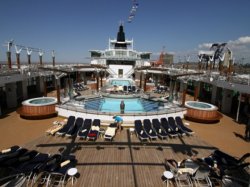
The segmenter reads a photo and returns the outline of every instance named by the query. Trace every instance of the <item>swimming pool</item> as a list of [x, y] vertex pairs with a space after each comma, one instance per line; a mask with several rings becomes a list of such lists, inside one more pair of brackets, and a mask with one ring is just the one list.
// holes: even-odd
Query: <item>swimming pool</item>
[[119, 79], [115, 78], [117, 79], [110, 79], [108, 82], [108, 84], [114, 86], [114, 85], [119, 86], [131, 86], [132, 84], [131, 80], [127, 79]]
[[125, 99], [111, 98], [105, 97], [103, 98], [98, 98], [85, 101], [84, 105], [84, 109], [89, 110], [94, 110], [102, 112], [120, 112], [120, 104], [122, 100], [124, 101], [125, 105], [125, 113], [131, 113], [150, 112], [155, 112], [159, 110], [159, 106], [161, 106], [160, 102], [154, 101], [138, 98]]

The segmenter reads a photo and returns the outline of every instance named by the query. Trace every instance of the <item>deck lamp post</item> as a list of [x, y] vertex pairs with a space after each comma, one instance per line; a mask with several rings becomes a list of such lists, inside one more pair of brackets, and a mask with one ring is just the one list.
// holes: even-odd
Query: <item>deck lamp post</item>
[[183, 80], [182, 85], [183, 83], [182, 97], [182, 107], [186, 106], [185, 105], [186, 96], [187, 86], [187, 82], [184, 82]]
[[44, 64], [42, 62], [42, 57], [44, 53], [42, 50], [39, 50], [39, 55], [40, 65]]
[[146, 69], [144, 80], [144, 89], [143, 87], [145, 93], [147, 90], [147, 71]]
[[97, 69], [96, 72], [96, 81], [97, 83], [96, 84], [96, 88], [98, 92], [99, 88], [99, 69]]
[[103, 80], [104, 72], [102, 71], [100, 71], [100, 79], [101, 77], [100, 83], [100, 87], [103, 87]]
[[31, 56], [32, 50], [28, 48], [25, 50], [27, 50], [28, 64], [29, 66], [31, 63]]
[[53, 67], [55, 67], [55, 52], [56, 51], [52, 50], [52, 59]]
[[140, 73], [140, 87], [142, 90], [142, 70]]
[[22, 48], [18, 49], [18, 48], [15, 44], [16, 57], [16, 61], [18, 69], [20, 69], [20, 54], [22, 50]]
[[13, 68], [12, 67], [11, 56], [11, 48], [13, 44], [13, 40], [12, 40], [8, 42], [7, 45], [7, 53], [6, 51], [7, 56], [7, 60], [9, 69]]

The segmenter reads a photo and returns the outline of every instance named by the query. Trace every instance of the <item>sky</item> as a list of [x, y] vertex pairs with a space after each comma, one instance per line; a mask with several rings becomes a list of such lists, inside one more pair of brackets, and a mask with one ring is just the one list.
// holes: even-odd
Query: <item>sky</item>
[[[198, 61], [197, 55], [199, 50], [208, 50], [212, 43], [221, 43], [226, 42], [233, 52], [235, 60], [241, 63], [250, 63], [250, 0], [137, 0], [138, 5], [135, 16], [130, 24], [127, 22], [132, 6], [133, 0], [20, 0], [0, 0], [0, 61], [6, 61], [6, 54], [7, 48], [4, 44], [14, 38], [15, 44], [36, 48], [44, 50], [43, 61], [52, 62], [51, 51], [55, 49], [56, 62], [81, 63], [90, 63], [90, 54], [89, 50], [105, 50], [108, 46], [108, 40], [116, 38], [118, 30], [119, 24], [123, 22], [126, 39], [134, 39], [134, 50], [142, 52], [152, 52], [152, 59], [157, 59], [161, 51], [174, 54], [175, 61], [185, 61], [187, 56], [191, 56], [191, 60]], [[37, 52], [31, 53], [31, 62], [35, 63], [39, 61], [39, 56]], [[27, 62], [27, 54], [26, 50], [22, 50], [21, 55], [21, 63]], [[12, 46], [12, 58], [15, 62], [15, 48]]]

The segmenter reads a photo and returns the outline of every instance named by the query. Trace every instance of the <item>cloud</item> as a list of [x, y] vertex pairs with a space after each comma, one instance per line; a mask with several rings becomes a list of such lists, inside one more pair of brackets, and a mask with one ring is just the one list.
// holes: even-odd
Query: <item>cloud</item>
[[233, 45], [246, 45], [250, 44], [250, 36], [243, 36], [245, 37], [241, 37], [236, 40], [232, 41], [231, 39], [228, 43], [228, 44]]
[[204, 49], [205, 48], [209, 49], [212, 45], [214, 43], [202, 43], [204, 44], [199, 44], [198, 47], [200, 49]]
[[[234, 40], [230, 40], [227, 42], [226, 43], [231, 47], [236, 48], [240, 48], [239, 46], [249, 45], [250, 43], [250, 36], [245, 36], [241, 37], [237, 38], [239, 39]], [[214, 43], [201, 43], [203, 44], [199, 44], [198, 47], [200, 49], [209, 49], [212, 45]], [[220, 43], [219, 41], [218, 43]]]

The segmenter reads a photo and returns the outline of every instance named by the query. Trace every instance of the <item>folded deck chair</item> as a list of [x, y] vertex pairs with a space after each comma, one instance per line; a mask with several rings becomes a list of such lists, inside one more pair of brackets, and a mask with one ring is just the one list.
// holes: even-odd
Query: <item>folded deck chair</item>
[[65, 124], [65, 121], [59, 122], [60, 121], [56, 121], [52, 123], [54, 124], [54, 125], [48, 129], [46, 130], [46, 134], [50, 135], [54, 135], [55, 133], [61, 129], [62, 129]]
[[175, 118], [176, 124], [178, 128], [179, 128], [184, 132], [189, 135], [191, 135], [195, 133], [190, 129], [184, 125], [182, 119], [178, 116], [176, 117]]
[[151, 121], [148, 119], [144, 119], [143, 122], [143, 126], [146, 133], [149, 137], [151, 140], [156, 140], [157, 139], [157, 135], [155, 131], [152, 127]]
[[40, 165], [37, 169], [40, 172], [36, 172], [34, 176], [33, 177], [32, 182], [32, 186], [36, 186], [35, 184], [39, 185], [40, 184], [45, 184], [47, 181], [49, 177], [51, 172], [55, 171], [59, 166], [63, 158], [61, 154], [55, 154], [51, 156], [50, 156], [48, 160], [44, 163]]
[[111, 123], [107, 129], [106, 130], [104, 135], [104, 139], [107, 140], [112, 141], [114, 137], [116, 134], [117, 127], [116, 123]]
[[168, 117], [168, 121], [170, 126], [172, 129], [173, 130], [175, 130], [178, 134], [182, 136], [187, 134], [184, 132], [186, 131], [184, 131], [177, 126], [175, 121], [173, 117]]
[[60, 186], [58, 185], [64, 186], [66, 182], [67, 172], [70, 168], [75, 168], [77, 160], [76, 160], [74, 155], [68, 155], [70, 156], [63, 157], [60, 163], [56, 169], [54, 171], [50, 172], [49, 176], [48, 176], [46, 185], [49, 186]]
[[67, 137], [71, 137], [75, 135], [83, 124], [83, 118], [79, 118], [81, 117], [77, 118], [74, 124], [75, 125], [72, 125], [66, 134]]
[[12, 146], [6, 149], [1, 150], [0, 153], [0, 158], [3, 154], [4, 155], [15, 152], [16, 150], [20, 149], [20, 146], [14, 145], [16, 146]]
[[16, 174], [14, 175], [10, 175], [6, 177], [0, 179], [0, 186], [3, 187], [22, 187], [27, 185], [26, 180], [26, 176], [23, 174]]
[[140, 141], [148, 141], [149, 139], [149, 137], [146, 133], [143, 127], [141, 120], [135, 120], [134, 122], [135, 130], [136, 134]]
[[66, 125], [63, 126], [63, 128], [56, 132], [57, 135], [62, 136], [66, 134], [69, 130], [71, 127], [71, 126], [75, 124], [75, 116], [69, 116], [68, 120], [66, 124]]
[[2, 155], [0, 157], [0, 167], [4, 165], [6, 161], [10, 160], [11, 159], [16, 159], [26, 153], [28, 150], [24, 148], [20, 148], [16, 150], [16, 151]]
[[159, 119], [152, 119], [152, 123], [153, 127], [159, 138], [164, 139], [166, 139], [168, 135], [165, 130], [162, 129], [161, 126]]
[[16, 157], [14, 157], [5, 161], [3, 164], [4, 166], [13, 167], [17, 167], [21, 164], [29, 161], [35, 157], [38, 153], [36, 150], [30, 150], [32, 151], [28, 151], [23, 154], [20, 155]]
[[39, 170], [38, 171], [39, 166], [43, 164], [49, 160], [49, 156], [51, 155], [44, 153], [38, 153], [37, 155], [28, 161], [21, 164], [17, 167], [14, 168], [14, 173], [25, 173], [25, 174], [29, 173], [29, 174], [33, 172], [38, 172]]
[[100, 129], [100, 119], [94, 119], [93, 122], [92, 126], [87, 136], [87, 139], [90, 140], [96, 140], [98, 138]]
[[92, 119], [85, 119], [83, 125], [82, 124], [82, 128], [79, 129], [77, 137], [78, 136], [80, 138], [86, 139], [89, 132], [91, 128], [92, 123]]
[[171, 138], [179, 136], [178, 135], [178, 133], [174, 130], [176, 129], [172, 129], [169, 124], [168, 120], [165, 118], [161, 118], [161, 125], [166, 132]]

